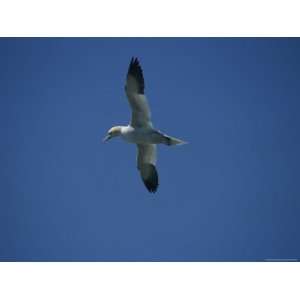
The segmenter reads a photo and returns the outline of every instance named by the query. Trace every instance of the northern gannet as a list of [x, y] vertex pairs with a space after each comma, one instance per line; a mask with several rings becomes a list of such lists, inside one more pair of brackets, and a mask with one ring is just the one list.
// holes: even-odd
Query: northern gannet
[[131, 121], [129, 125], [125, 126], [115, 126], [110, 129], [103, 141], [107, 141], [114, 137], [120, 136], [127, 142], [136, 144], [138, 149], [137, 160], [137, 167], [140, 172], [141, 177], [148, 191], [153, 193], [157, 190], [159, 183], [158, 174], [156, 168], [156, 144], [164, 144], [169, 146], [185, 144], [186, 142], [176, 138], [167, 135], [154, 128], [151, 119], [151, 114], [147, 100], [144, 94], [145, 85], [144, 82], [143, 71], [137, 58], [132, 58], [128, 70], [125, 89], [126, 93], [132, 112]]

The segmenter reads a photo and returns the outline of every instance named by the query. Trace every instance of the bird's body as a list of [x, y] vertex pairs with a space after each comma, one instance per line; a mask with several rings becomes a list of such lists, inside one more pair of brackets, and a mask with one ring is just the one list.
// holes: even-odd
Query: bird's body
[[158, 131], [152, 128], [135, 128], [130, 125], [126, 126], [122, 126], [121, 129], [121, 135], [120, 135], [126, 142], [145, 145], [148, 144], [156, 144], [167, 143], [167, 139], [165, 135]]
[[164, 144], [169, 146], [176, 145], [185, 144], [185, 142], [179, 139], [167, 135], [154, 128], [152, 123], [150, 110], [144, 91], [145, 87], [143, 73], [138, 60], [132, 58], [128, 71], [125, 89], [128, 100], [132, 110], [132, 116], [130, 124], [127, 126], [116, 126], [111, 128], [104, 140], [108, 140], [114, 137], [119, 136], [127, 142], [136, 144], [138, 149], [137, 162], [137, 167], [140, 172], [143, 181], [149, 192], [156, 192], [159, 184], [158, 175], [156, 168], [156, 144]]

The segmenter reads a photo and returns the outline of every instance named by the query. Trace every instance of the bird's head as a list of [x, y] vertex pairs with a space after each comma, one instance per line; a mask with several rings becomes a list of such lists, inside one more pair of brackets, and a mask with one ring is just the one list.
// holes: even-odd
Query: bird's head
[[108, 130], [107, 134], [103, 140], [103, 142], [105, 142], [109, 140], [114, 137], [119, 136], [121, 133], [121, 126], [116, 126], [112, 127], [112, 128]]

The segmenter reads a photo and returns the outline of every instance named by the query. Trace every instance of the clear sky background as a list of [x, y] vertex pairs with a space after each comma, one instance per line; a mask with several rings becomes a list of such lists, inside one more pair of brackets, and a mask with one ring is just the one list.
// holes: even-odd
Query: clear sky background
[[[300, 192], [299, 177], [300, 160], [299, 121], [300, 101], [300, 39], [294, 39], [86, 39], [2, 39], [0, 43], [0, 125], [1, 134], [0, 163], [0, 260], [35, 261], [245, 261], [284, 258], [300, 258]], [[144, 72], [147, 94], [152, 111], [154, 125], [166, 133], [188, 141], [188, 145], [177, 147], [159, 146], [158, 161], [160, 184], [157, 194], [150, 194], [145, 188], [136, 169], [136, 147], [115, 138], [105, 145], [100, 141], [112, 125], [128, 125], [130, 112], [124, 90], [126, 73], [132, 55], [139, 58]]]

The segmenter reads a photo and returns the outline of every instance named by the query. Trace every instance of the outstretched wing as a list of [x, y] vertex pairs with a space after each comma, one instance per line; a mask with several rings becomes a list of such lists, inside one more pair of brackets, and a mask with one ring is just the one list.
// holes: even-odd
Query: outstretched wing
[[157, 189], [159, 184], [159, 180], [157, 171], [155, 166], [156, 162], [156, 145], [152, 144], [138, 144], [137, 166], [140, 172], [141, 177], [145, 185], [149, 192], [155, 193]]
[[141, 127], [151, 127], [152, 129], [151, 114], [150, 109], [145, 95], [144, 94], [144, 89], [145, 87], [143, 73], [142, 69], [137, 58], [132, 58], [128, 70], [126, 84], [125, 89], [128, 100], [132, 110], [131, 126], [136, 127], [134, 128]]

